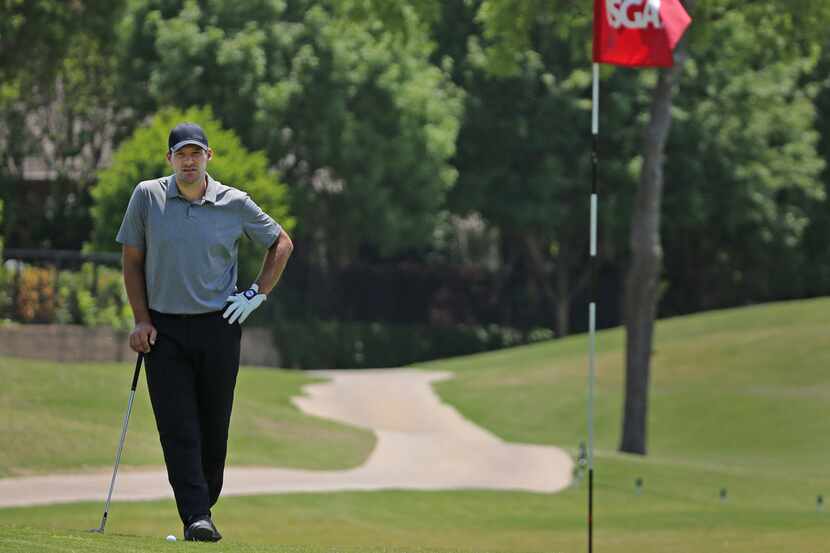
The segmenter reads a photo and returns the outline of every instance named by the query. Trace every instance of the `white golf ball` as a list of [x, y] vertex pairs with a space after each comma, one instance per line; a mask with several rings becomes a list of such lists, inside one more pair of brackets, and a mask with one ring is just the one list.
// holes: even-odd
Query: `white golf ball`
[[168, 535], [166, 538], [167, 541], [175, 541], [178, 539], [173, 535]]

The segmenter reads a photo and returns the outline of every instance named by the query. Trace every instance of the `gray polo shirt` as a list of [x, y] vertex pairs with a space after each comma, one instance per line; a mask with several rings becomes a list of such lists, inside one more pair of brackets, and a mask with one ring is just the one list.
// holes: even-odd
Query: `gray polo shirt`
[[139, 183], [134, 190], [116, 240], [122, 244], [145, 251], [145, 270], [148, 308], [164, 313], [193, 314], [220, 310], [225, 306], [227, 297], [236, 292], [238, 244], [243, 234], [265, 248], [272, 246], [282, 231], [281, 227], [258, 206], [245, 192], [224, 185], [209, 176], [204, 198], [193, 203], [179, 194], [174, 175]]

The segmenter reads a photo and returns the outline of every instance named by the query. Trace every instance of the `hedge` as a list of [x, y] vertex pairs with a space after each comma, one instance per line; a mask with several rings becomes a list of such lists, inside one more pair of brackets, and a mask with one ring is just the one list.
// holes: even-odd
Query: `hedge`
[[426, 360], [464, 355], [524, 344], [554, 338], [550, 329], [540, 328], [524, 332], [517, 329], [497, 325], [479, 326], [459, 325], [442, 327], [423, 325], [307, 320], [292, 322], [279, 322], [274, 324], [274, 340], [286, 367], [305, 369], [366, 368], [400, 366]]

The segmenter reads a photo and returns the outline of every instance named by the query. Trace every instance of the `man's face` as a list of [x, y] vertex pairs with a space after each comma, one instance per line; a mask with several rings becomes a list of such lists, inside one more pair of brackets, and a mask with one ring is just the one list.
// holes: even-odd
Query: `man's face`
[[212, 156], [212, 149], [204, 150], [200, 147], [195, 145], [187, 145], [172, 153], [168, 152], [167, 157], [176, 174], [177, 181], [187, 184], [192, 184], [204, 180], [208, 161]]

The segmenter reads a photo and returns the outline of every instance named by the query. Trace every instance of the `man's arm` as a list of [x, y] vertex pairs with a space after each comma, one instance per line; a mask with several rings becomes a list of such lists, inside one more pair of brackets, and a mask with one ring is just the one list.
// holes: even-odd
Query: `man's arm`
[[280, 279], [289, 258], [293, 250], [293, 243], [287, 233], [283, 230], [274, 244], [270, 247], [265, 255], [261, 269], [259, 274], [255, 281], [259, 288], [259, 292], [263, 294], [268, 294], [276, 285]]
[[147, 302], [144, 262], [145, 258], [144, 251], [135, 247], [124, 245], [122, 249], [122, 257], [123, 275], [128, 298], [134, 315], [135, 327], [130, 336], [130, 347], [137, 352], [150, 352], [150, 346], [155, 343], [157, 331], [152, 325]]

